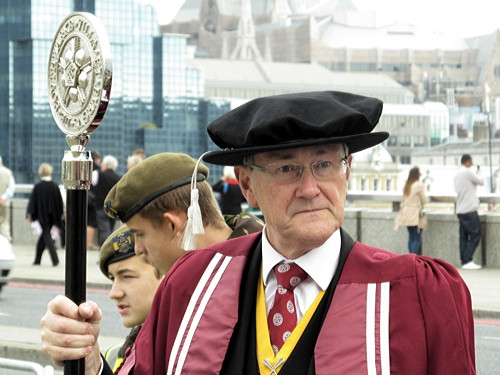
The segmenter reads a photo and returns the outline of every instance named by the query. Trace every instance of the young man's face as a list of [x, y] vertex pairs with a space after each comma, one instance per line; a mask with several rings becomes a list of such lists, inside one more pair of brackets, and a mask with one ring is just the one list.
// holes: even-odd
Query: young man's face
[[[341, 167], [341, 159], [346, 157], [342, 145], [321, 145], [257, 154], [254, 159], [254, 165], [264, 168], [272, 163], [272, 170], [276, 172], [276, 166], [285, 166], [279, 169], [279, 176], [246, 167], [237, 167], [236, 170], [239, 183], [250, 205], [261, 209], [265, 218], [266, 226], [266, 233], [273, 247], [282, 254], [293, 259], [322, 244], [342, 225], [344, 218], [344, 205], [347, 194], [347, 188], [350, 172], [351, 156], [347, 159], [348, 167], [343, 174]], [[293, 173], [293, 168], [287, 167], [297, 163], [303, 166], [302, 175], [290, 181], [280, 181], [280, 176], [284, 173]], [[335, 165], [331, 177], [318, 179], [314, 176], [310, 167], [312, 163], [317, 163], [317, 175], [323, 174], [331, 165]], [[320, 163], [327, 161], [333, 163]]]
[[153, 298], [162, 278], [156, 269], [139, 256], [133, 256], [126, 259], [113, 263], [108, 266], [108, 276], [112, 282], [112, 287], [109, 293], [109, 297], [115, 302], [122, 321], [123, 326], [130, 328], [143, 323], [147, 317], [150, 311]]
[[182, 236], [176, 237], [172, 230], [172, 227], [166, 218], [161, 225], [155, 225], [150, 220], [146, 219], [138, 214], [136, 214], [125, 223], [134, 237], [135, 245], [135, 251], [137, 255], [143, 254], [147, 262], [157, 267], [160, 272], [165, 275], [178, 258], [186, 253], [181, 247]]

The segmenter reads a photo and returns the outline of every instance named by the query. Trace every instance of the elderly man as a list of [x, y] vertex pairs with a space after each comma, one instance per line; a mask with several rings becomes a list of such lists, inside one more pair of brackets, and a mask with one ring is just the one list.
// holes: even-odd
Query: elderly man
[[[474, 337], [470, 294], [455, 268], [444, 262], [412, 254], [398, 255], [354, 241], [341, 227], [353, 153], [383, 142], [389, 135], [383, 132], [371, 133], [383, 111], [380, 100], [339, 92], [315, 92], [259, 98], [237, 108], [211, 123], [208, 128], [211, 138], [222, 150], [209, 153], [203, 159], [210, 163], [235, 166], [236, 177], [249, 204], [262, 210], [266, 224], [263, 232], [216, 244], [185, 255], [171, 269], [157, 291], [152, 311], [120, 373], [147, 374], [431, 374], [475, 374]], [[88, 353], [95, 336], [87, 334]]]

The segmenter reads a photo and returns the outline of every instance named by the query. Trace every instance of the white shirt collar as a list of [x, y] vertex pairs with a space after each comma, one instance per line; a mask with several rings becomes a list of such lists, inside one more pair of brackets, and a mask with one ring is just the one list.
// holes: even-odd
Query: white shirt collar
[[[317, 248], [312, 250], [293, 261], [308, 273], [309, 277], [323, 290], [327, 289], [329, 284], [332, 279], [337, 267], [339, 259], [341, 241], [340, 236], [340, 230], [336, 230], [324, 244]], [[285, 258], [274, 249], [267, 239], [265, 227], [264, 228], [262, 238], [262, 272], [264, 285], [267, 285], [269, 278], [274, 266], [283, 261], [288, 262], [292, 261]]]

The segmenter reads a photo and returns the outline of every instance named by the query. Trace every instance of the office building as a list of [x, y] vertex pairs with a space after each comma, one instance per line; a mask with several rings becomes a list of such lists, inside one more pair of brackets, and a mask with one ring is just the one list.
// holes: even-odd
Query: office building
[[[113, 59], [113, 75], [110, 100], [105, 116], [100, 125], [90, 136], [87, 150], [114, 155], [120, 163], [118, 171], [123, 174], [126, 170], [126, 158], [136, 148], [144, 148], [147, 155], [168, 151], [173, 152], [185, 152], [196, 158], [207, 149], [206, 123], [219, 112], [209, 109], [213, 106], [204, 99], [203, 84], [204, 77], [199, 69], [186, 66], [186, 35], [159, 35], [154, 7], [142, 5], [136, 0], [21, 0], [0, 2], [0, 90], [5, 94], [0, 96], [0, 152], [6, 165], [13, 170], [18, 183], [32, 183], [36, 181], [38, 167], [43, 161], [54, 165], [54, 180], [60, 183], [61, 162], [65, 150], [69, 150], [64, 133], [57, 127], [49, 108], [47, 84], [48, 58], [55, 33], [63, 19], [73, 11], [93, 12], [101, 21], [109, 34]], [[214, 108], [225, 108], [218, 103]]]

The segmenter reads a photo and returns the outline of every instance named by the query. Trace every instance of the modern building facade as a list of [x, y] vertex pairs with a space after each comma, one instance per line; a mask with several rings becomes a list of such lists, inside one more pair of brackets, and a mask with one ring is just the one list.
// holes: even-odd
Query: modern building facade
[[18, 183], [32, 183], [36, 180], [38, 167], [43, 161], [54, 165], [54, 178], [60, 175], [62, 158], [65, 150], [69, 150], [64, 134], [60, 131], [52, 117], [48, 101], [47, 78], [48, 58], [54, 36], [59, 25], [68, 14], [75, 11], [94, 13], [103, 23], [109, 35], [113, 59], [113, 78], [109, 105], [101, 125], [91, 134], [87, 149], [93, 151], [100, 151], [101, 155], [112, 154], [120, 161], [119, 172], [124, 173], [126, 169], [126, 158], [136, 148], [144, 148], [148, 156], [162, 151], [183, 152], [197, 157], [208, 148], [206, 132], [206, 123], [221, 113], [211, 108], [226, 108], [219, 101], [213, 105], [204, 99], [204, 77], [199, 68], [186, 67], [186, 35], [159, 35], [154, 7], [142, 5], [136, 0], [20, 0], [0, 2], [0, 91], [6, 94], [0, 96], [0, 152], [6, 165], [13, 170]]

